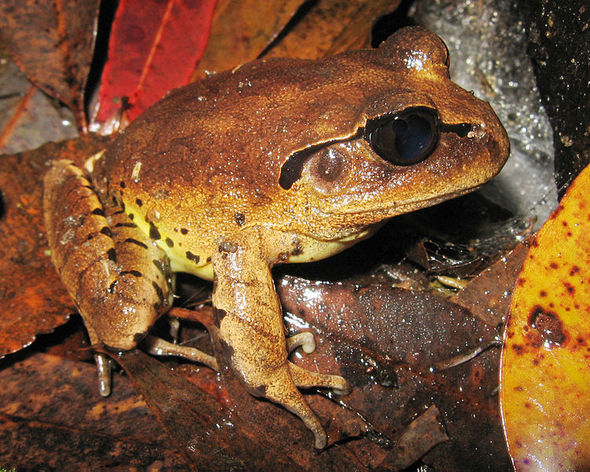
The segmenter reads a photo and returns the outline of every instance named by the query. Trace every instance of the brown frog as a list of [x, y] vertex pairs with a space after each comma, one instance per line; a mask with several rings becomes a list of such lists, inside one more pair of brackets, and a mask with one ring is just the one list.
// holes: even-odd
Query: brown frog
[[[314, 435], [317, 449], [327, 444], [326, 432], [297, 389], [318, 385], [343, 394], [350, 389], [343, 377], [307, 371], [289, 362], [287, 353], [301, 345], [306, 353], [314, 350], [313, 335], [305, 332], [287, 339], [270, 269], [277, 264], [310, 261], [328, 257], [371, 235], [386, 219], [470, 192], [494, 176], [502, 167], [509, 154], [508, 136], [490, 106], [449, 81], [447, 48], [437, 36], [421, 28], [407, 28], [396, 33], [375, 50], [352, 51], [319, 60], [274, 59], [256, 61], [173, 91], [130, 125], [105, 152], [88, 160], [84, 170], [67, 161], [55, 161], [45, 178], [44, 210], [48, 237], [55, 266], [84, 319], [91, 342], [116, 350], [131, 350], [143, 339], [153, 353], [181, 355], [217, 368], [217, 359], [197, 350], [171, 344], [147, 335], [151, 325], [171, 306], [175, 271], [187, 272], [214, 281], [215, 320], [225, 359], [250, 393], [274, 401], [300, 417]], [[97, 355], [102, 394], [109, 394], [108, 371], [103, 355]]]

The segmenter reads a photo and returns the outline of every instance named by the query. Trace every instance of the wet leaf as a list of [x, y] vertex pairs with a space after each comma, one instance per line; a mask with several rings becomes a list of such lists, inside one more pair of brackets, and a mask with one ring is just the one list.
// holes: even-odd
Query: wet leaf
[[510, 317], [505, 332], [505, 344], [502, 361], [502, 377], [501, 396], [506, 435], [515, 468], [522, 471], [587, 470], [590, 466], [590, 370], [590, 235], [589, 208], [590, 168], [586, 168], [578, 177], [556, 210], [538, 233], [526, 259], [514, 291]]
[[86, 0], [74, 2], [44, 2], [8, 0], [0, 3], [0, 30], [4, 42], [18, 64], [23, 70], [30, 80], [47, 93], [63, 102], [73, 111], [80, 129], [86, 129], [87, 122], [84, 107], [84, 89], [92, 58], [98, 13], [99, 2], [95, 0]]
[[28, 80], [24, 74], [11, 59], [7, 51], [3, 48], [0, 40], [0, 153], [15, 153], [35, 148], [49, 141], [55, 141], [75, 138], [77, 134], [72, 113], [65, 106], [61, 106], [58, 101], [50, 98]]
[[98, 394], [95, 367], [91, 364], [69, 361], [49, 355], [37, 354], [26, 359], [14, 362], [3, 361], [0, 375], [0, 464], [7, 469], [14, 467], [20, 470], [112, 470], [124, 464], [126, 470], [134, 468], [141, 470], [187, 470], [183, 455], [179, 454], [128, 379], [119, 375], [115, 375], [113, 395], [105, 399]]
[[[235, 469], [262, 470], [265, 464], [271, 464], [284, 470], [295, 470], [294, 463], [288, 460], [284, 451], [277, 450], [264, 436], [256, 434], [256, 424], [250, 417], [247, 422], [243, 422], [241, 412], [232, 415], [230, 411], [214, 397], [197, 388], [182, 375], [176, 373], [157, 360], [138, 350], [123, 353], [117, 360], [131, 376], [140, 389], [150, 408], [166, 428], [174, 442], [200, 470], [223, 471]], [[264, 457], [259, 454], [260, 450], [266, 450]], [[207, 380], [212, 381], [210, 375]]]
[[187, 84], [206, 46], [209, 33], [209, 28], [216, 0], [187, 0], [183, 1], [165, 0], [123, 0], [119, 4], [112, 28], [109, 45], [109, 58], [105, 66], [99, 92], [99, 108], [93, 122], [107, 130], [117, 129], [122, 109], [129, 121], [135, 119], [139, 114], [165, 95], [169, 90]]
[[265, 57], [292, 57], [314, 59], [328, 55], [332, 55], [350, 49], [358, 49], [370, 47], [371, 29], [377, 18], [393, 11], [398, 7], [400, 0], [359, 0], [344, 2], [337, 0], [320, 0], [312, 5], [301, 20], [295, 24], [291, 30], [278, 41]]
[[[313, 437], [300, 420], [283, 408], [267, 401], [262, 401], [247, 393], [231, 370], [225, 369], [220, 376], [209, 369], [186, 364], [173, 370], [159, 361], [140, 352], [132, 351], [116, 359], [127, 371], [143, 394], [150, 408], [168, 432], [174, 444], [184, 451], [191, 462], [203, 470], [227, 470], [231, 469], [265, 471], [281, 469], [286, 471], [313, 470], [332, 470], [332, 464], [337, 463], [346, 468], [364, 469], [347, 445], [329, 448], [318, 454], [313, 447]], [[305, 395], [312, 407], [323, 418], [331, 421], [328, 428], [332, 440], [340, 438], [340, 427], [344, 424], [357, 424], [353, 435], [357, 436], [366, 425], [354, 413], [344, 409], [336, 403], [318, 395]], [[200, 322], [211, 328], [212, 312], [211, 307], [192, 311], [175, 308], [170, 315]], [[201, 348], [211, 352], [211, 343]], [[369, 443], [369, 449], [378, 447]], [[264, 449], [264, 456], [258, 453]]]
[[0, 248], [0, 301], [3, 308], [0, 320], [0, 356], [17, 351], [33, 342], [37, 334], [50, 332], [56, 327], [66, 322], [69, 316], [75, 311], [73, 303], [61, 283], [53, 267], [45, 238], [42, 211], [42, 180], [48, 161], [54, 158], [68, 158], [80, 162], [103, 147], [107, 139], [89, 136], [78, 140], [46, 145], [34, 151], [0, 157], [0, 236], [3, 242]]
[[438, 470], [479, 470], [479, 464], [490, 463], [493, 470], [506, 470], [509, 464], [501, 429], [496, 392], [499, 351], [491, 346], [497, 334], [495, 326], [488, 326], [458, 306], [434, 295], [379, 285], [360, 286], [347, 283], [320, 283], [285, 277], [279, 285], [283, 306], [289, 313], [287, 320], [291, 330], [298, 331], [307, 328], [321, 333], [316, 353], [295, 359], [304, 367], [330, 373], [340, 373], [353, 384], [352, 394], [340, 399], [346, 407], [366, 420], [369, 426], [367, 436], [391, 448], [390, 452], [382, 448], [371, 449], [366, 442], [351, 442], [346, 445], [371, 468], [390, 463], [397, 454], [408, 454], [407, 450], [396, 451], [408, 424], [433, 404], [438, 408], [449, 441], [442, 442], [431, 450], [412, 451], [413, 455]]
[[421, 456], [415, 453], [418, 451], [428, 450], [440, 443], [449, 440], [443, 426], [437, 418], [439, 412], [435, 405], [428, 408], [425, 412], [412, 421], [397, 443], [395, 453], [389, 454], [387, 458], [380, 466], [382, 468], [390, 468], [394, 470], [406, 469], [419, 460]]

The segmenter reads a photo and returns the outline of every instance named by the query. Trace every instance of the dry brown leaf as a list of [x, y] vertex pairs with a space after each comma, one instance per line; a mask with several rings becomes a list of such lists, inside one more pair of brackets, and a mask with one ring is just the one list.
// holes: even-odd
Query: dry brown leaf
[[73, 2], [47, 2], [12, 0], [0, 1], [0, 32], [5, 43], [19, 66], [23, 69], [30, 80], [47, 93], [65, 103], [74, 113], [80, 129], [85, 130], [87, 125], [84, 103], [84, 90], [92, 58], [98, 16], [99, 0], [88, 0]]
[[192, 81], [205, 77], [208, 73], [219, 72], [256, 59], [275, 37], [280, 33], [303, 3], [303, 0], [284, 0], [268, 2], [262, 2], [254, 0], [219, 0], [215, 9], [209, 40], [206, 50], [192, 77]]
[[0, 157], [0, 194], [2, 207], [0, 211], [0, 237], [4, 243], [0, 246], [0, 298], [2, 309], [0, 320], [0, 357], [19, 350], [33, 342], [37, 334], [49, 332], [67, 321], [68, 317], [75, 311], [73, 303], [59, 279], [52, 264], [44, 234], [42, 210], [42, 179], [50, 159], [65, 158], [80, 162], [103, 147], [109, 139], [90, 136], [77, 140], [48, 144], [34, 151]]
[[340, 0], [321, 0], [314, 3], [306, 14], [268, 53], [265, 57], [290, 57], [314, 59], [328, 55], [332, 55], [350, 49], [370, 48], [371, 30], [374, 23], [377, 18], [396, 9], [401, 0], [358, 0], [344, 2]]

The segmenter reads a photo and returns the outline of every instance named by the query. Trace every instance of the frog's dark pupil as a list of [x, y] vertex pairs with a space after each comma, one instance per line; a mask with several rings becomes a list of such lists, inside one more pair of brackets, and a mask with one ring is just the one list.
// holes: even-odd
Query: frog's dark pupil
[[394, 120], [391, 125], [392, 131], [396, 137], [395, 144], [397, 152], [401, 157], [410, 161], [420, 158], [431, 145], [433, 138], [433, 132], [431, 124], [419, 115], [411, 115], [406, 118]]
[[434, 111], [426, 108], [413, 108], [399, 113], [395, 116], [374, 122], [368, 126], [368, 140], [376, 153], [386, 160], [398, 165], [411, 165], [426, 159], [430, 154], [438, 142], [438, 119]]

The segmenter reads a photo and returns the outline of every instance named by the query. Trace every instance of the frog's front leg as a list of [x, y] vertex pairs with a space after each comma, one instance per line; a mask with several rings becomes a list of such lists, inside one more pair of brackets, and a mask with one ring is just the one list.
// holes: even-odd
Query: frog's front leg
[[[223, 350], [222, 354], [251, 394], [264, 397], [281, 405], [301, 418], [314, 435], [316, 448], [324, 448], [327, 442], [327, 436], [319, 420], [307, 404], [297, 387], [308, 387], [317, 386], [331, 388], [340, 393], [348, 391], [348, 383], [344, 378], [307, 371], [289, 362], [287, 358], [287, 346], [281, 308], [275, 289], [271, 273], [271, 266], [279, 257], [278, 253], [266, 245], [267, 238], [262, 228], [249, 228], [222, 241], [213, 257], [215, 280], [213, 299], [216, 321]], [[301, 345], [311, 350], [309, 335], [302, 335], [290, 342], [291, 349]]]
[[[48, 242], [55, 267], [84, 320], [92, 344], [103, 343], [106, 347], [118, 350], [132, 349], [144, 338], [156, 319], [171, 306], [173, 291], [173, 278], [166, 255], [151, 241], [143, 233], [114, 201], [101, 201], [83, 172], [70, 161], [61, 160], [53, 163], [44, 180], [44, 212]], [[111, 392], [107, 382], [108, 366], [100, 356], [97, 363], [101, 380], [101, 394], [106, 395]], [[149, 346], [162, 354], [183, 355], [182, 350], [175, 347], [167, 350], [167, 344], [150, 339]], [[192, 358], [216, 367], [215, 359], [198, 351]]]

